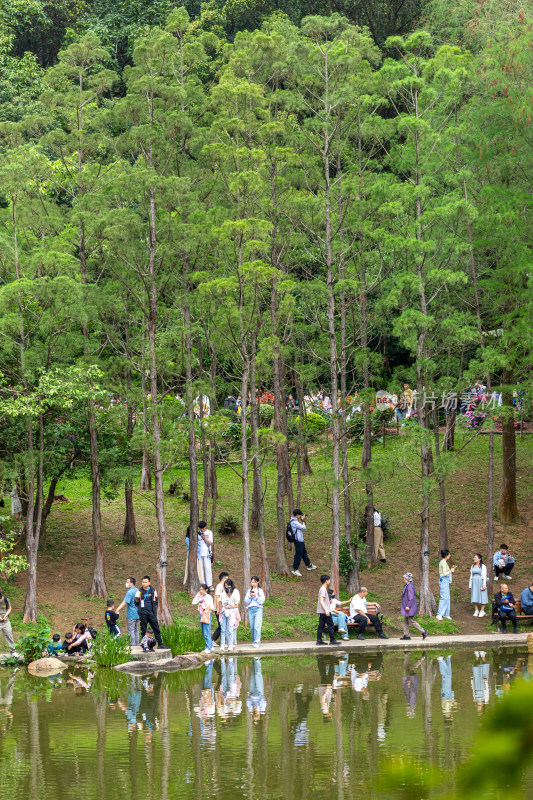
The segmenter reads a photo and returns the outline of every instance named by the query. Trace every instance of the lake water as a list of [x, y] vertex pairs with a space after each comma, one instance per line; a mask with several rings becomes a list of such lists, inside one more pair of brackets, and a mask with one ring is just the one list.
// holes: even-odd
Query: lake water
[[[515, 648], [481, 653], [458, 651], [378, 655], [326, 655], [292, 658], [215, 659], [199, 670], [141, 678], [102, 669], [95, 673], [69, 668], [55, 678], [33, 678], [24, 671], [0, 670], [0, 783], [3, 798], [41, 798], [88, 800], [170, 800], [185, 798], [306, 799], [363, 797], [370, 800], [392, 797], [382, 781], [388, 770], [409, 757], [420, 766], [420, 784], [425, 765], [445, 767], [453, 784], [453, 769], [466, 758], [482, 716], [520, 676], [533, 681], [533, 657]], [[417, 768], [413, 768], [411, 797], [417, 797]]]

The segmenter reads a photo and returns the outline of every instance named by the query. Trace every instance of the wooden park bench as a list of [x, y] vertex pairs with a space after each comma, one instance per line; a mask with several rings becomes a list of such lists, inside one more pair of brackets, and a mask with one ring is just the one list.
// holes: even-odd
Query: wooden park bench
[[[516, 620], [517, 624], [525, 621], [529, 622], [533, 622], [533, 615], [527, 614], [522, 613], [521, 605], [519, 600], [515, 601]], [[500, 629], [500, 621], [497, 608], [493, 599], [492, 604], [492, 615], [491, 624], [496, 625], [498, 632]], [[510, 620], [507, 621], [510, 623]]]
[[[382, 620], [383, 618], [383, 614], [377, 610], [377, 604], [369, 602], [367, 604], [367, 610], [368, 614], [373, 614], [378, 616]], [[358, 627], [358, 623], [353, 623], [347, 622], [348, 633], [357, 631]], [[341, 607], [337, 610], [343, 611], [346, 614], [349, 609], [349, 603], [347, 603], [345, 607]], [[366, 628], [367, 630], [374, 627], [372, 622], [368, 622]], [[335, 630], [337, 630], [337, 626], [335, 626]]]

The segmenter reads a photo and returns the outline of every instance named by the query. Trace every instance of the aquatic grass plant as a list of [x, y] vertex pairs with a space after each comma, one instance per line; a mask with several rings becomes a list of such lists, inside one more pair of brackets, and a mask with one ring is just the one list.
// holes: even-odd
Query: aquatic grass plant
[[130, 650], [130, 638], [126, 633], [119, 636], [113, 636], [105, 626], [98, 634], [92, 645], [91, 652], [92, 657], [100, 667], [112, 667], [126, 662], [131, 659]]
[[198, 652], [204, 649], [205, 646], [203, 637], [199, 628], [194, 628], [178, 619], [172, 624], [161, 626], [161, 634], [163, 642], [172, 652], [172, 656], [181, 655], [188, 652]]

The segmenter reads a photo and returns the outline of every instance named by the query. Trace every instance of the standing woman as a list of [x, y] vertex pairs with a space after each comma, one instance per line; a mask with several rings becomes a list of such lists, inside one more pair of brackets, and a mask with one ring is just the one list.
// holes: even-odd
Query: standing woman
[[448, 562], [450, 558], [450, 552], [447, 550], [441, 550], [441, 560], [439, 563], [439, 579], [440, 599], [436, 619], [441, 622], [444, 617], [450, 620], [452, 619], [450, 615], [450, 585], [452, 581], [452, 576], [455, 571], [456, 567], [454, 566], [450, 568]]
[[422, 628], [420, 624], [415, 619], [418, 610], [415, 590], [412, 573], [409, 572], [403, 575], [404, 585], [401, 601], [401, 611], [404, 636], [403, 634], [402, 640], [410, 640], [409, 626], [413, 625], [417, 630], [421, 632], [423, 641], [427, 637], [428, 631]]
[[209, 593], [209, 588], [206, 583], [202, 583], [198, 592], [191, 603], [198, 606], [199, 617], [200, 625], [204, 639], [205, 645], [204, 653], [210, 653], [212, 649], [211, 626], [211, 616], [214, 609], [214, 605], [213, 600]]
[[240, 619], [239, 607], [240, 599], [240, 594], [231, 579], [227, 578], [224, 582], [224, 589], [221, 598], [221, 614], [219, 618], [221, 626], [221, 651], [227, 648], [231, 651], [235, 650], [236, 640], [236, 632]]
[[256, 575], [251, 577], [251, 587], [247, 592], [244, 599], [245, 606], [247, 607], [250, 627], [252, 638], [253, 647], [258, 649], [261, 639], [261, 631], [263, 615], [263, 607], [265, 600], [265, 595], [259, 584], [259, 579]]
[[[475, 553], [473, 557], [473, 563], [470, 569], [469, 587], [471, 590], [471, 603], [474, 603], [475, 608], [473, 616], [477, 616], [481, 617], [485, 616], [485, 605], [488, 601], [487, 584], [487, 570], [480, 553]], [[480, 609], [477, 608], [480, 604]]]

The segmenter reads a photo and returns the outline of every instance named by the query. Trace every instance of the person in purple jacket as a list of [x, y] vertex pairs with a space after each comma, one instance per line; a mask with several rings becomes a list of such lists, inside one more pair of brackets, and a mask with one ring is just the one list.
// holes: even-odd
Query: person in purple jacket
[[415, 590], [412, 573], [409, 572], [403, 575], [404, 585], [401, 601], [401, 612], [403, 624], [403, 635], [400, 640], [410, 640], [409, 630], [409, 626], [412, 625], [421, 632], [423, 640], [427, 637], [428, 631], [423, 629], [415, 619], [417, 612], [417, 603]]

